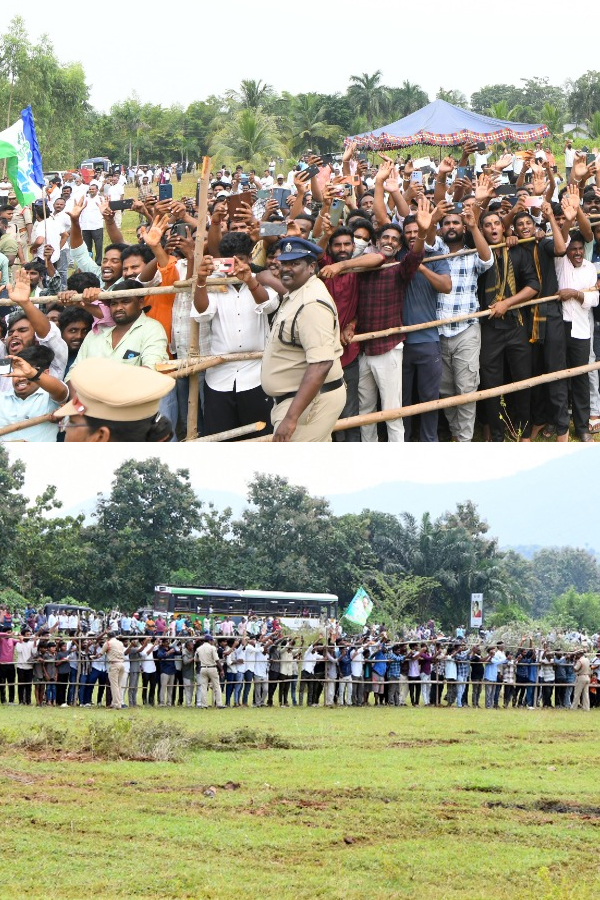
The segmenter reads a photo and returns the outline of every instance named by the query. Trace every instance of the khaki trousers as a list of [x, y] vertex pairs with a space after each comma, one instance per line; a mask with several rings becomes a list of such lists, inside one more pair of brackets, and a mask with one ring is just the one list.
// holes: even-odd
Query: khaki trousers
[[124, 663], [109, 663], [108, 673], [108, 677], [111, 691], [112, 699], [111, 707], [120, 709], [123, 703], [123, 694], [121, 686], [122, 679], [125, 668]]
[[215, 702], [218, 707], [222, 706], [222, 697], [217, 668], [201, 668], [200, 675], [200, 701], [198, 705], [203, 708], [208, 708], [207, 694], [209, 682], [212, 686]]
[[590, 677], [586, 675], [582, 676], [578, 675], [575, 681], [574, 695], [572, 707], [573, 709], [577, 709], [581, 702], [581, 706], [584, 711], [590, 711], [589, 690]]
[[[299, 418], [297, 427], [291, 439], [292, 442], [331, 442], [331, 431], [344, 407], [346, 400], [346, 390], [344, 385], [337, 389], [324, 394], [318, 394]], [[292, 402], [293, 397], [275, 405], [271, 414], [271, 420], [275, 431], [285, 416]]]

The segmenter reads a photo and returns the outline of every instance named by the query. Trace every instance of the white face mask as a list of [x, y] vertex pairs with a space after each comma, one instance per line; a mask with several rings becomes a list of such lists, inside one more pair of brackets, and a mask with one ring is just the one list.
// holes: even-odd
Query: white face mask
[[362, 254], [368, 245], [369, 243], [368, 241], [360, 238], [355, 238], [354, 242], [355, 248], [353, 254], [353, 258], [354, 258]]

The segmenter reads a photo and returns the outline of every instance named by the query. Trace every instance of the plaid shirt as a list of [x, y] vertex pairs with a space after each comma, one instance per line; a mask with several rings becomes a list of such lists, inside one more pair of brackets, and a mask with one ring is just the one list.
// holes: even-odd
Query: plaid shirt
[[[417, 271], [424, 257], [424, 253], [416, 254], [410, 251], [399, 264], [363, 273], [359, 280], [358, 316], [357, 333], [368, 333], [402, 325], [402, 310], [405, 288]], [[389, 336], [364, 342], [364, 352], [368, 355], [380, 355], [396, 347], [404, 338], [403, 334], [394, 334]]]
[[463, 683], [469, 681], [470, 667], [470, 663], [467, 651], [463, 651], [455, 655], [455, 659], [457, 664], [457, 681]]
[[[479, 303], [477, 291], [478, 285], [477, 281], [478, 276], [493, 266], [493, 253], [487, 262], [482, 261], [476, 252], [462, 257], [455, 257], [448, 259], [452, 283], [452, 291], [448, 294], [438, 294], [437, 309], [437, 319], [444, 319], [478, 311]], [[477, 320], [471, 319], [438, 327], [440, 335], [447, 337], [455, 336], [467, 328]], [[437, 237], [433, 246], [426, 245], [426, 250], [432, 250], [438, 254], [446, 254], [451, 252], [448, 246], [441, 238]]]
[[401, 670], [401, 664], [404, 659], [403, 656], [394, 654], [391, 650], [387, 653], [388, 665], [388, 680], [397, 680], [400, 678]]

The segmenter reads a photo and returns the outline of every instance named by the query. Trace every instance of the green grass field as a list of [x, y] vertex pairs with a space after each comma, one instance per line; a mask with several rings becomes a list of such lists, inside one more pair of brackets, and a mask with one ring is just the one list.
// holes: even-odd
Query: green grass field
[[[0, 782], [2, 793], [2, 852], [0, 856], [0, 898], [122, 898], [287, 898], [345, 898], [351, 900], [425, 896], [466, 900], [517, 898], [583, 900], [596, 896], [600, 883], [596, 861], [600, 819], [598, 724], [596, 713], [417, 708], [217, 710], [147, 709], [129, 711], [3, 707], [0, 711]], [[97, 753], [113, 755], [115, 742], [131, 747], [130, 723], [160, 748], [171, 729], [176, 740], [193, 739], [180, 753], [180, 762], [133, 761], [98, 758]]]

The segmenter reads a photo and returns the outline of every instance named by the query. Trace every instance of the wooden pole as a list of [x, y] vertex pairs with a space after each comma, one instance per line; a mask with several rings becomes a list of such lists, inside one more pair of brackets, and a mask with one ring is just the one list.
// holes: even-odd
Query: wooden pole
[[[206, 223], [208, 208], [208, 193], [211, 158], [206, 155], [203, 159], [200, 182], [198, 213], [198, 224], [196, 236], [193, 265], [193, 283], [190, 287], [193, 302], [194, 287], [197, 275], [204, 253], [204, 245], [206, 233]], [[197, 425], [199, 398], [199, 372], [194, 372], [189, 378], [188, 412], [186, 440], [193, 440], [197, 435]], [[199, 356], [199, 323], [191, 317], [190, 322], [190, 333], [189, 356]]]
[[225, 441], [263, 430], [266, 426], [266, 422], [258, 422], [234, 428], [224, 432], [208, 435], [194, 439], [190, 442], [218, 442]]
[[18, 431], [24, 429], [48, 422], [56, 421], [53, 414], [47, 414], [35, 417], [8, 425], [0, 428], [0, 436], [10, 434]]
[[[156, 370], [175, 378], [186, 377], [195, 372], [200, 372], [212, 367], [228, 362], [262, 358], [262, 351], [250, 352], [207, 357], [198, 357], [185, 360], [174, 360], [168, 363], [157, 364]], [[406, 326], [397, 326], [380, 331], [355, 335], [352, 339], [352, 343], [371, 340], [395, 334], [401, 334], [468, 320], [489, 317], [489, 309], [462, 314], [454, 317]], [[550, 295], [542, 298], [537, 298], [515, 305], [510, 309], [519, 309], [558, 299], [558, 295]]]
[[[573, 377], [595, 371], [600, 370], [600, 361], [586, 365], [532, 377], [528, 379], [492, 388], [399, 408], [355, 416], [338, 420], [331, 431], [336, 432], [363, 425], [376, 424], [423, 413], [467, 404], [531, 388], [538, 385]], [[250, 439], [250, 442], [270, 442], [273, 438], [272, 434], [258, 438]]]

